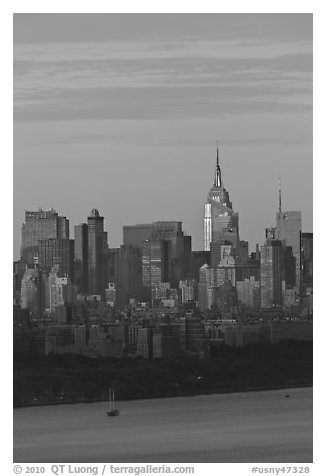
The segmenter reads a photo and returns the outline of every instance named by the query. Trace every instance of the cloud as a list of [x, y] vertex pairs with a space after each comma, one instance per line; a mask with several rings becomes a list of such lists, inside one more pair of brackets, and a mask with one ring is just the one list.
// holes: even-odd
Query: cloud
[[15, 50], [14, 75], [14, 118], [19, 121], [93, 119], [157, 118], [198, 117], [249, 111], [260, 111], [267, 107], [281, 111], [283, 106], [299, 112], [310, 108], [312, 58], [308, 41], [294, 44], [269, 43], [258, 41], [198, 41], [157, 42], [82, 44], [19, 45]]

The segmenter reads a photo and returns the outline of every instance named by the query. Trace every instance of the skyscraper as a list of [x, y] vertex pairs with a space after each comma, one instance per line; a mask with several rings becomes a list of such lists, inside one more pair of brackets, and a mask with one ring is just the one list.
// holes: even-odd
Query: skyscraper
[[173, 287], [177, 287], [179, 281], [186, 277], [190, 271], [191, 247], [191, 237], [183, 234], [182, 226], [182, 222], [176, 221], [159, 221], [153, 223], [153, 228], [151, 236], [151, 239], [155, 241], [160, 240], [164, 240], [168, 242], [168, 262], [169, 266], [168, 271], [168, 280]]
[[192, 251], [191, 254], [191, 263], [190, 272], [191, 276], [193, 276], [198, 283], [199, 279], [199, 271], [201, 267], [205, 264], [211, 265], [210, 256], [210, 252], [208, 251]]
[[142, 285], [148, 290], [159, 286], [163, 283], [168, 281], [168, 242], [164, 240], [146, 240], [142, 249]]
[[301, 211], [290, 211], [282, 212], [279, 206], [279, 210], [276, 215], [276, 238], [280, 241], [285, 242], [286, 246], [292, 246], [293, 257], [295, 258], [295, 283], [298, 288], [300, 287], [301, 275], [301, 245], [300, 241], [301, 227]]
[[142, 249], [148, 247], [145, 242], [150, 241], [155, 242], [163, 240], [167, 242], [167, 275], [166, 280], [170, 282], [171, 286], [177, 287], [180, 280], [186, 278], [190, 272], [191, 262], [191, 236], [185, 235], [182, 229], [182, 222], [178, 221], [158, 221], [151, 224], [140, 224], [132, 226], [123, 226], [123, 244], [130, 246], [137, 247]]
[[123, 226], [123, 245], [138, 246], [136, 247], [142, 248], [144, 241], [150, 239], [152, 232], [153, 228], [153, 224], [139, 224], [133, 225]]
[[282, 212], [282, 199], [281, 180], [279, 177], [279, 196], [278, 211], [276, 215], [276, 219], [275, 238], [282, 241], [283, 246], [291, 247], [294, 260], [295, 272], [295, 281], [294, 285], [300, 290], [301, 282], [301, 211], [290, 211]]
[[118, 286], [118, 302], [120, 306], [129, 304], [129, 301], [132, 297], [138, 301], [141, 300], [142, 294], [142, 250], [136, 246], [122, 245], [119, 250]]
[[229, 198], [229, 194], [223, 186], [221, 171], [219, 160], [219, 151], [217, 146], [216, 166], [213, 186], [210, 188], [205, 205], [204, 224], [204, 247], [205, 251], [209, 251], [211, 248], [211, 243], [215, 243], [218, 256], [220, 255], [219, 249], [219, 245], [226, 244], [232, 244], [233, 248], [238, 252], [239, 236], [239, 222], [238, 213], [233, 212], [232, 203]]
[[97, 294], [104, 297], [105, 293], [107, 273], [107, 257], [108, 251], [107, 236], [107, 232], [104, 231], [104, 217], [100, 216], [99, 211], [94, 208], [91, 212], [87, 222], [88, 228], [88, 294]]
[[313, 283], [313, 233], [301, 233], [301, 254], [302, 276], [302, 283], [304, 287], [312, 287]]
[[45, 240], [53, 238], [69, 239], [69, 220], [63, 216], [59, 216], [57, 212], [53, 209], [47, 210], [41, 208], [37, 211], [25, 211], [25, 222], [22, 226], [22, 235], [21, 258], [23, 262], [29, 265], [37, 264], [38, 259], [38, 248], [39, 240]]
[[79, 291], [83, 293], [87, 294], [88, 290], [88, 227], [86, 223], [83, 223], [74, 227], [75, 249], [74, 248], [75, 271], [75, 282]]
[[58, 265], [59, 271], [61, 275], [68, 275], [72, 283], [74, 283], [74, 240], [55, 238], [44, 240], [39, 240], [39, 269], [49, 273], [53, 266]]
[[271, 308], [275, 306], [282, 306], [282, 258], [283, 250], [281, 241], [270, 238], [266, 238], [266, 243], [262, 245], [260, 254], [261, 256], [261, 269], [260, 273], [261, 277], [261, 308]]

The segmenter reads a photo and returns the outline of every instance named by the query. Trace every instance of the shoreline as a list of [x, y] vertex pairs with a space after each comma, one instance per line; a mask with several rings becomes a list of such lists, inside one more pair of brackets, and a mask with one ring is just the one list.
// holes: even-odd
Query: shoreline
[[[218, 391], [208, 391], [199, 393], [189, 392], [181, 392], [177, 395], [165, 395], [148, 398], [136, 398], [124, 399], [118, 400], [126, 402], [129, 401], [150, 400], [165, 399], [171, 398], [190, 397], [209, 395], [229, 394], [244, 393], [278, 390], [287, 390], [299, 388], [313, 388], [313, 382], [302, 382], [300, 383], [283, 385], [250, 387], [238, 388], [225, 388]], [[13, 409], [27, 408], [64, 405], [82, 404], [88, 404], [106, 402], [108, 401], [105, 399], [102, 398], [98, 399], [91, 399], [69, 400], [28, 403], [13, 407]]]

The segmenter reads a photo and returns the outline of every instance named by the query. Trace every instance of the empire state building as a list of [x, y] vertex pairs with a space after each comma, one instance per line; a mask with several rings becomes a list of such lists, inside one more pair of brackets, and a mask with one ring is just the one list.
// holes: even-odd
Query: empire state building
[[231, 244], [237, 255], [238, 253], [239, 239], [239, 220], [238, 213], [233, 212], [232, 203], [230, 200], [228, 191], [223, 187], [221, 170], [219, 160], [219, 151], [217, 145], [217, 150], [215, 174], [213, 186], [210, 188], [205, 205], [204, 224], [204, 247], [205, 251], [211, 251], [211, 243], [219, 245], [226, 244]]

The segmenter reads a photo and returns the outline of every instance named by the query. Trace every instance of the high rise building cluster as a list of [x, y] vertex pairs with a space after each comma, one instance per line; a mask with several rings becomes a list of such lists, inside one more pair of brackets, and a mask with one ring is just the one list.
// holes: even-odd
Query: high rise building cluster
[[70, 238], [69, 220], [52, 209], [48, 210], [26, 211], [22, 231], [21, 259], [14, 263], [14, 318], [18, 334], [28, 321], [35, 323], [30, 335], [29, 348], [37, 348], [40, 340], [45, 353], [70, 346], [76, 352], [80, 346], [89, 354], [120, 356], [129, 352], [145, 357], [175, 356], [182, 351], [207, 353], [207, 341], [231, 343], [251, 341], [271, 336], [270, 327], [262, 328], [262, 323], [289, 320], [311, 319], [313, 308], [313, 234], [302, 232], [301, 211], [283, 211], [279, 186], [279, 203], [274, 227], [265, 229], [265, 242], [249, 255], [249, 243], [240, 239], [239, 214], [235, 212], [228, 192], [223, 183], [219, 152], [217, 147], [215, 174], [204, 208], [204, 251], [192, 251], [191, 237], [184, 233], [181, 221], [156, 221], [152, 223], [123, 226], [123, 244], [118, 248], [110, 248], [103, 218], [97, 209], [92, 209], [86, 221], [74, 227], [74, 239]]

